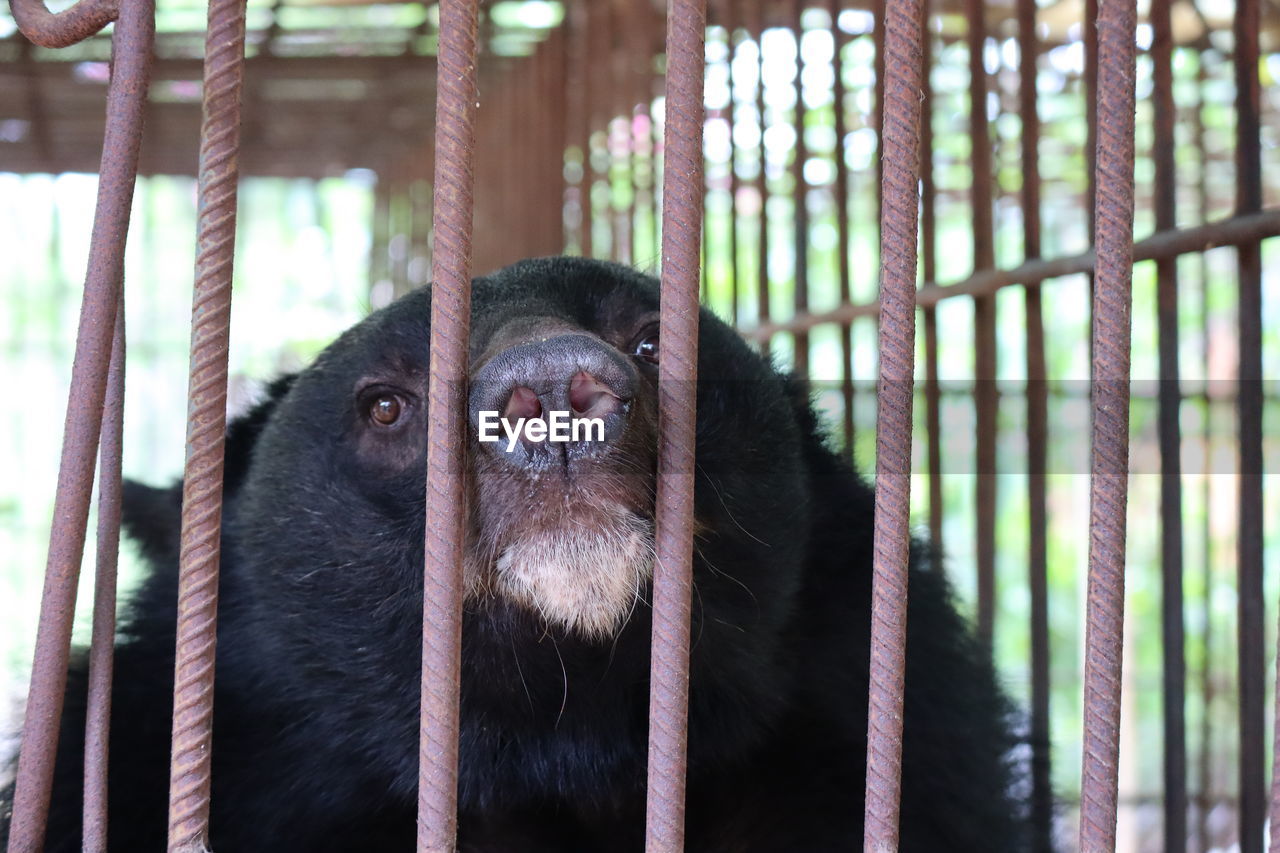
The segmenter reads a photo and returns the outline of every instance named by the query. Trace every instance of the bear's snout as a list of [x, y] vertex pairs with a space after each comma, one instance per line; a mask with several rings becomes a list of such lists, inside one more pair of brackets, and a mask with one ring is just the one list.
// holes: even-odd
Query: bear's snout
[[513, 345], [495, 355], [473, 376], [469, 398], [469, 420], [482, 449], [517, 467], [533, 469], [604, 455], [625, 433], [637, 382], [636, 368], [617, 350], [593, 335], [569, 333]]

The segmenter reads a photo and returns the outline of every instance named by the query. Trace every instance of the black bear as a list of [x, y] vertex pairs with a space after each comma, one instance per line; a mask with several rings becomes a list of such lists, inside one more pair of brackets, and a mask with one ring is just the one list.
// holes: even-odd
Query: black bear
[[[640, 851], [643, 841], [658, 362], [661, 358], [657, 282], [630, 269], [593, 260], [556, 258], [524, 261], [474, 282], [469, 401], [459, 838], [463, 851]], [[430, 290], [411, 293], [347, 331], [308, 368], [271, 386], [267, 399], [228, 429], [214, 737], [211, 847], [220, 853], [412, 850], [415, 824]], [[862, 844], [873, 493], [825, 443], [806, 395], [705, 311], [700, 329], [687, 836], [690, 851], [852, 851]], [[954, 608], [944, 578], [917, 557], [911, 573], [901, 829], [903, 851], [996, 851], [1026, 849], [1013, 716], [986, 656]], [[155, 489], [130, 483], [126, 491], [126, 528], [155, 569], [127, 609], [117, 652], [111, 749], [110, 850], [147, 853], [164, 847], [181, 488]], [[78, 851], [85, 672], [79, 663], [71, 671], [47, 850]], [[557, 419], [595, 432], [537, 436]]]

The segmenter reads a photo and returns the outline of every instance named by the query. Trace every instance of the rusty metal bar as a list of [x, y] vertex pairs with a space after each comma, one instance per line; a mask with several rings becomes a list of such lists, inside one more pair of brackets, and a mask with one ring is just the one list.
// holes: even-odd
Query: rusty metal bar
[[392, 235], [389, 242], [394, 296], [399, 296], [409, 291], [409, 271], [410, 251], [412, 240], [412, 209], [410, 188], [412, 179], [408, 173], [403, 170], [397, 170], [390, 188], [391, 196], [391, 207]]
[[[763, 35], [768, 22], [767, 12], [769, 0], [756, 0], [752, 8], [756, 17], [754, 30], [758, 51], [758, 73], [756, 97], [756, 104], [759, 127], [759, 170], [755, 180], [759, 198], [758, 224], [757, 297], [757, 323], [767, 324], [771, 315], [770, 297], [769, 254], [769, 233], [767, 209], [769, 194], [767, 175], [767, 154], [764, 141], [766, 127]], [[762, 354], [768, 358], [772, 334], [759, 338]]]
[[652, 236], [641, 242], [642, 231], [638, 227], [642, 220], [654, 233], [653, 150], [651, 122], [653, 45], [651, 38], [654, 24], [657, 20], [650, 7], [643, 4], [634, 4], [628, 10], [630, 15], [628, 52], [631, 64], [631, 107], [628, 113], [628, 132], [631, 143], [631, 180], [633, 196], [631, 223], [632, 254], [637, 264], [651, 264], [660, 251]]
[[929, 542], [933, 555], [940, 560], [945, 552], [942, 539], [943, 521], [942, 457], [941, 450], [941, 393], [939, 377], [939, 351], [937, 313], [935, 307], [924, 308], [922, 312], [925, 353], [925, 384], [924, 388], [928, 483]]
[[[22, 38], [18, 45], [18, 68], [27, 79], [26, 107], [30, 121], [31, 140], [37, 153], [34, 171], [53, 173], [58, 171], [54, 164], [57, 151], [55, 140], [51, 132], [49, 111], [46, 106], [48, 83], [42, 78], [43, 66], [50, 63], [40, 63], [35, 60], [33, 42]], [[50, 248], [56, 252], [56, 245]]]
[[546, 116], [534, 116], [539, 104], [549, 111], [554, 109], [547, 92], [537, 86], [539, 52], [525, 59], [523, 73], [516, 75], [516, 85], [505, 87], [510, 96], [504, 112], [513, 122], [513, 126], [522, 129], [528, 142], [520, 148], [519, 156], [510, 158], [512, 166], [516, 171], [512, 185], [516, 192], [514, 199], [519, 203], [512, 205], [511, 216], [523, 237], [517, 258], [548, 253], [539, 247], [539, 226], [544, 217], [518, 216], [517, 209], [528, 209], [546, 196], [539, 183], [548, 170], [540, 162], [538, 145], [541, 132], [549, 123]]
[[463, 448], [466, 432], [464, 416], [468, 353], [477, 84], [476, 75], [478, 0], [447, 0], [441, 3], [436, 115], [433, 223], [435, 231], [431, 321], [422, 662], [417, 849], [421, 853], [453, 853], [457, 831], [457, 774], [461, 656], [462, 564], [464, 534]]
[[[996, 307], [994, 294], [982, 294], [974, 297], [974, 401], [976, 416], [975, 534], [977, 585], [977, 635], [989, 647], [992, 641], [995, 607], [995, 525], [996, 483], [995, 472], [998, 400], [996, 394]], [[992, 156], [990, 132], [987, 116], [987, 83], [983, 57], [986, 39], [984, 0], [966, 0], [967, 37], [969, 68], [969, 130], [971, 149], [971, 190], [973, 268], [975, 273], [995, 267], [993, 241]]]
[[[943, 551], [943, 507], [939, 364], [937, 316], [934, 306], [922, 310], [925, 347], [925, 414], [927, 453], [930, 545], [935, 556], [940, 558]], [[935, 281], [937, 273], [936, 185], [933, 170], [934, 143], [932, 125], [933, 92], [931, 83], [932, 41], [928, 27], [931, 11], [930, 0], [920, 0], [921, 16], [920, 20], [922, 44], [921, 93], [921, 250], [924, 281]]]
[[[1050, 646], [1048, 613], [1047, 544], [1047, 498], [1048, 394], [1042, 296], [1039, 286], [1025, 287], [1027, 396], [1028, 534], [1028, 570], [1030, 603], [1031, 691], [1030, 730], [1032, 798], [1031, 803], [1032, 845], [1035, 853], [1052, 853], [1053, 796], [1051, 787]], [[1035, 30], [1037, 6], [1035, 0], [1018, 0], [1019, 82], [1021, 163], [1023, 174], [1022, 201], [1024, 256], [1027, 261], [1038, 259], [1041, 252], [1041, 199], [1038, 149], [1040, 136], [1036, 82], [1040, 47]]]
[[[1179, 423], [1181, 398], [1178, 356], [1178, 286], [1176, 257], [1157, 260], [1157, 319], [1159, 374], [1159, 435], [1161, 466], [1161, 559], [1162, 591], [1164, 848], [1169, 853], [1185, 853], [1187, 836], [1185, 703], [1186, 675], [1184, 652], [1182, 493], [1180, 454], [1182, 441]], [[1155, 209], [1157, 231], [1176, 229], [1175, 109], [1173, 91], [1171, 0], [1152, 0], [1148, 17], [1154, 33], [1152, 42], [1154, 127], [1151, 156], [1155, 165]]]
[[873, 18], [873, 31], [872, 35], [874, 50], [874, 118], [877, 143], [876, 154], [876, 165], [877, 221], [881, 217], [883, 204], [883, 166], [885, 149], [884, 144], [885, 58], [886, 47], [885, 38], [886, 28], [885, 21], [886, 13], [885, 0], [871, 0], [871, 10]]
[[884, 19], [885, 44], [882, 159], [881, 268], [878, 401], [872, 611], [864, 843], [866, 851], [892, 851], [898, 848], [901, 780], [902, 717], [905, 674], [910, 489], [917, 254], [921, 42], [919, 0], [887, 0]]
[[684, 841], [692, 550], [694, 495], [699, 264], [703, 213], [703, 100], [705, 5], [703, 0], [671, 0], [668, 8], [665, 142], [664, 146], [661, 314], [664, 348], [659, 370], [659, 442], [650, 693], [646, 853], [682, 851]]
[[197, 250], [193, 299], [186, 460], [184, 471], [171, 762], [170, 767], [168, 850], [172, 853], [206, 849], [208, 841], [213, 692], [220, 551], [229, 328], [237, 201], [241, 92], [243, 87], [246, 0], [210, 0], [203, 84], [204, 95], [198, 185]]
[[[55, 753], [64, 695], [77, 584], [83, 553], [95, 463], [103, 421], [114, 329], [123, 277], [124, 250], [136, 175], [154, 32], [153, 0], [125, 0], [113, 34], [114, 61], [107, 96], [107, 114], [96, 206], [71, 381], [33, 665], [16, 778], [8, 853], [35, 853], [42, 848], [51, 794]], [[55, 31], [61, 26], [39, 15], [25, 17], [35, 6], [19, 2], [13, 13], [25, 25], [43, 27], [50, 44], [68, 44], [89, 35], [78, 5], [64, 14], [75, 33]]]
[[[583, 140], [584, 150], [584, 254], [589, 257], [606, 257], [596, 239], [596, 219], [605, 220], [607, 215], [607, 202], [597, 207], [594, 197], [598, 176], [594, 154], [593, 139], [598, 129], [607, 125], [608, 114], [605, 108], [607, 96], [607, 77], [602, 72], [588, 75], [587, 86], [587, 116], [586, 135]], [[587, 68], [602, 69], [608, 60], [608, 46], [605, 42], [608, 37], [608, 11], [603, 4], [585, 0], [588, 36]]]
[[736, 48], [735, 40], [737, 8], [727, 0], [719, 0], [713, 7], [721, 26], [725, 29], [726, 39], [729, 100], [727, 115], [731, 143], [729, 158], [729, 227], [728, 231], [730, 291], [731, 310], [729, 316], [730, 323], [736, 328], [739, 324], [741, 289], [741, 278], [739, 265], [738, 218], [738, 200], [740, 189], [740, 180], [737, 166], [738, 148], [734, 132], [737, 127], [739, 117], [735, 69]]
[[432, 228], [431, 217], [431, 184], [416, 168], [407, 173], [404, 189], [404, 199], [407, 215], [405, 242], [407, 249], [405, 267], [405, 289], [397, 293], [397, 297], [429, 282], [429, 263], [431, 254], [430, 237]]
[[[1085, 208], [1087, 220], [1087, 234], [1096, 234], [1096, 209], [1098, 173], [1096, 156], [1098, 132], [1098, 64], [1099, 50], [1098, 13], [1100, 0], [1085, 0], [1084, 24], [1084, 80], [1085, 98], [1084, 119], [1086, 127], [1085, 155], [1086, 159], [1086, 185]], [[1088, 273], [1090, 325], [1092, 328], [1096, 284], [1093, 270]], [[1093, 339], [1089, 341], [1090, 351], [1090, 370], [1093, 363]]]
[[[808, 150], [804, 132], [806, 113], [803, 95], [803, 62], [801, 47], [803, 33], [802, 20], [807, 0], [792, 0], [792, 27], [796, 46], [794, 91], [796, 100], [793, 119], [795, 142], [792, 165], [793, 187], [793, 224], [794, 228], [793, 265], [794, 309], [797, 314], [808, 312], [808, 246], [809, 218], [807, 201], [808, 188], [804, 173], [804, 166], [808, 159]], [[795, 335], [793, 353], [793, 371], [803, 382], [809, 380], [809, 335], [802, 330]]]
[[1136, 0], [1108, 0], [1101, 7], [1097, 24], [1099, 38], [1096, 232], [1094, 242], [1097, 254], [1093, 324], [1093, 429], [1091, 469], [1090, 533], [1084, 693], [1084, 726], [1079, 844], [1085, 853], [1114, 850], [1116, 830], [1126, 534], [1134, 191], [1135, 52]]
[[389, 243], [391, 236], [391, 194], [387, 172], [383, 170], [378, 173], [375, 187], [373, 201], [369, 263], [369, 284], [371, 288], [381, 282], [391, 282], [390, 266]]
[[[503, 172], [500, 183], [502, 195], [502, 210], [501, 214], [502, 230], [509, 240], [509, 248], [514, 250], [509, 257], [504, 250], [502, 262], [526, 256], [527, 234], [528, 224], [515, 216], [514, 210], [527, 198], [528, 169], [525, 164], [528, 152], [528, 128], [522, 128], [520, 145], [501, 161]], [[510, 75], [503, 85], [497, 85], [493, 101], [495, 122], [508, 121], [512, 127], [518, 127], [521, 119], [518, 111], [519, 99], [515, 89], [526, 74], [522, 73], [519, 80]]]
[[[500, 160], [502, 170], [499, 185], [501, 196], [501, 210], [500, 217], [501, 229], [507, 240], [507, 246], [499, 263], [526, 256], [527, 222], [517, 220], [513, 210], [527, 198], [528, 169], [524, 166], [529, 145], [527, 128], [522, 128], [521, 143], [516, 149]], [[513, 90], [522, 82], [511, 75], [495, 87], [494, 96], [491, 100], [495, 124], [506, 122], [512, 127], [519, 127], [518, 97]], [[477, 121], [481, 118], [477, 109]]]
[[1085, 0], [1083, 24], [1084, 32], [1084, 74], [1086, 141], [1085, 146], [1086, 168], [1086, 188], [1085, 207], [1089, 234], [1095, 233], [1096, 223], [1095, 211], [1097, 191], [1097, 132], [1099, 39], [1098, 24], [1099, 0]]
[[[1280, 235], [1280, 209], [1268, 209], [1258, 212], [1234, 216], [1198, 226], [1154, 234], [1133, 244], [1133, 262], [1204, 252], [1210, 248], [1254, 243]], [[1034, 286], [1046, 280], [1094, 271], [1095, 251], [1089, 250], [1079, 254], [1052, 259], [1028, 261], [1014, 268], [987, 270], [950, 285], [925, 284], [917, 291], [917, 305], [928, 308], [948, 298], [991, 293], [1012, 285]], [[876, 316], [880, 309], [876, 302], [841, 306], [822, 313], [797, 316], [788, 321], [770, 322], [740, 332], [749, 339], [763, 339], [779, 333], [812, 328], [823, 323], [843, 323], [861, 317]]]
[[588, 8], [585, 0], [577, 0], [566, 5], [565, 15], [568, 38], [566, 79], [574, 84], [567, 87], [566, 131], [564, 143], [565, 152], [578, 148], [580, 171], [575, 175], [571, 168], [567, 169], [564, 192], [565, 208], [564, 212], [568, 247], [583, 255], [589, 255], [587, 238], [589, 202], [589, 132], [588, 92], [590, 85], [587, 62], [590, 48], [587, 27]]
[[[564, 223], [564, 157], [570, 125], [569, 121], [571, 94], [567, 73], [569, 66], [569, 31], [562, 27], [553, 33], [546, 48], [549, 52], [544, 58], [545, 77], [544, 84], [551, 94], [551, 120], [547, 123], [543, 139], [542, 161], [539, 165], [539, 174], [543, 176], [543, 191], [539, 198], [548, 205], [549, 220], [546, 224], [544, 244], [541, 252], [560, 255], [565, 252], [569, 242]], [[534, 97], [531, 108], [537, 110], [537, 101]]]
[[117, 20], [120, 7], [120, 0], [81, 0], [71, 7], [56, 13], [50, 12], [42, 0], [10, 0], [10, 8], [19, 29], [30, 42], [45, 48], [60, 48], [75, 44], [97, 33], [110, 23]]
[[[581, 187], [582, 223], [581, 241], [583, 257], [594, 257], [594, 222], [595, 212], [592, 197], [595, 183], [591, 139], [593, 130], [597, 125], [597, 116], [599, 95], [598, 74], [587, 74], [583, 80], [584, 96], [580, 143], [582, 147], [583, 171]], [[589, 0], [579, 0], [585, 43], [583, 48], [584, 68], [592, 69], [598, 68], [603, 49], [600, 39], [600, 5]]]
[[[1267, 814], [1265, 763], [1265, 605], [1263, 579], [1264, 539], [1263, 498], [1263, 412], [1261, 247], [1257, 242], [1238, 245], [1239, 288], [1238, 303], [1238, 389], [1239, 449], [1238, 626], [1240, 753], [1240, 850], [1262, 850]], [[1261, 25], [1261, 3], [1242, 0], [1236, 4], [1234, 24], [1236, 101], [1236, 150], [1237, 214], [1247, 214], [1262, 209], [1262, 182], [1260, 123], [1259, 32]], [[1280, 803], [1271, 803], [1272, 816], [1280, 816]], [[1271, 829], [1273, 839], [1280, 834], [1280, 824]]]
[[95, 581], [87, 696], [82, 833], [84, 853], [104, 853], [107, 849], [107, 808], [109, 741], [114, 646], [116, 627], [116, 596], [122, 496], [122, 466], [125, 356], [124, 295], [121, 289], [115, 321], [99, 453], [99, 490]]
[[[839, 279], [839, 304], [850, 304], [852, 298], [849, 250], [849, 180], [845, 146], [848, 129], [842, 52], [847, 41], [837, 22], [842, 5], [841, 0], [828, 0], [833, 46], [833, 85], [832, 89], [835, 137], [834, 164], [835, 169], [833, 190], [837, 225], [837, 272]], [[840, 330], [842, 365], [841, 371], [842, 433], [846, 455], [853, 454], [855, 431], [854, 417], [853, 342], [851, 324], [843, 324]]]
[[609, 35], [608, 71], [610, 80], [607, 131], [608, 163], [607, 177], [610, 188], [610, 223], [613, 260], [629, 265], [633, 263], [632, 223], [631, 216], [633, 209], [621, 203], [612, 189], [620, 174], [625, 171], [629, 182], [631, 178], [632, 150], [629, 120], [632, 111], [629, 104], [626, 46], [627, 37], [625, 11], [617, 0], [606, 0]]
[[[1211, 847], [1208, 815], [1215, 758], [1216, 728], [1213, 723], [1212, 709], [1217, 691], [1217, 682], [1213, 656], [1215, 633], [1210, 615], [1212, 606], [1215, 547], [1212, 538], [1214, 519], [1211, 478], [1203, 475], [1201, 493], [1205, 508], [1201, 528], [1204, 543], [1200, 568], [1202, 591], [1199, 604], [1205, 617], [1202, 630], [1201, 667], [1198, 678], [1202, 705], [1200, 732], [1198, 807], [1196, 825], [1197, 851], [1208, 851]], [[1198, 217], [1202, 222], [1208, 218], [1209, 204], [1207, 162], [1209, 156], [1205, 136], [1204, 108], [1207, 73], [1202, 53], [1197, 56], [1196, 81], [1196, 102], [1191, 111], [1192, 143], [1197, 155], [1196, 205]], [[1201, 348], [1199, 362], [1208, 366], [1211, 355], [1209, 296], [1209, 268], [1206, 254], [1198, 257], [1197, 307]], [[1205, 383], [1202, 399], [1204, 415], [1199, 436], [1202, 455], [1201, 474], [1210, 474], [1213, 430], [1209, 414], [1213, 404], [1212, 383]]]

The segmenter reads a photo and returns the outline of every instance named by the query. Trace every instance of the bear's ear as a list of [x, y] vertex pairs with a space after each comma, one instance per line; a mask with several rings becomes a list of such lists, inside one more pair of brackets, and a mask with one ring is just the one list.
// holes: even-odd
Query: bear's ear
[[153, 563], [177, 562], [179, 556], [182, 495], [182, 482], [177, 483], [167, 488], [152, 487], [132, 480], [125, 480], [123, 484], [122, 505], [122, 527], [132, 541], [138, 545], [144, 557]]
[[224, 483], [224, 495], [230, 495], [238, 489], [248, 472], [254, 445], [277, 405], [292, 386], [297, 377], [296, 373], [283, 375], [268, 386], [266, 396], [243, 415], [235, 419], [228, 425], [225, 442]]
[[[144, 556], [153, 561], [177, 561], [179, 555], [183, 485], [181, 481], [167, 488], [157, 488], [127, 479], [123, 485], [122, 506], [122, 525], [127, 533], [139, 546]], [[225, 442], [224, 485], [224, 499], [237, 491], [248, 472], [254, 444], [278, 402], [287, 392], [296, 378], [296, 374], [288, 374], [274, 381], [268, 388], [264, 399], [228, 425]]]

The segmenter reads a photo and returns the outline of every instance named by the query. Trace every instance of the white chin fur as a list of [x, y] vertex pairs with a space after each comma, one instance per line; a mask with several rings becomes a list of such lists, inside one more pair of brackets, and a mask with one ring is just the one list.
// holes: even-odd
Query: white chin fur
[[651, 522], [620, 511], [611, 524], [584, 528], [566, 527], [536, 534], [506, 547], [496, 561], [495, 581], [499, 592], [537, 611], [547, 622], [593, 638], [606, 638], [616, 633], [625, 623], [642, 595], [643, 586], [651, 576], [654, 558]]

